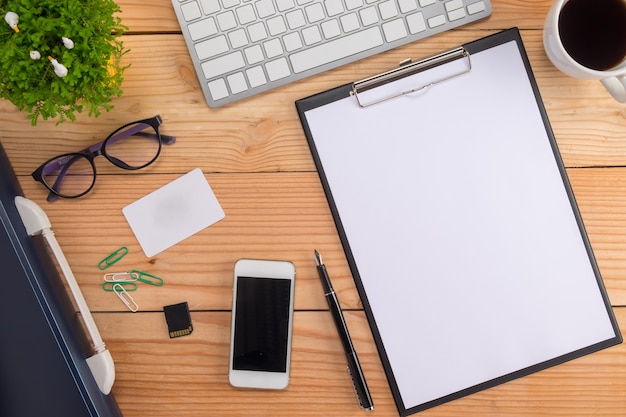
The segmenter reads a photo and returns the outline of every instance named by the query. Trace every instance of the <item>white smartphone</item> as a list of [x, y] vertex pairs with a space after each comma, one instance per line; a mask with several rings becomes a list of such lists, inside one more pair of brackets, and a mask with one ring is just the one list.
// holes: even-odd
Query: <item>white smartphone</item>
[[231, 331], [229, 379], [230, 384], [236, 387], [275, 389], [285, 389], [289, 382], [295, 279], [295, 267], [291, 262], [281, 261], [242, 259], [235, 263]]

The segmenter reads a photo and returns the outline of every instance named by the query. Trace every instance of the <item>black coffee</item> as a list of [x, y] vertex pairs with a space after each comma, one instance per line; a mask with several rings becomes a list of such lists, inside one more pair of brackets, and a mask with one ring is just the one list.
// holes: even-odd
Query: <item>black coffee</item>
[[564, 47], [569, 55], [583, 66], [593, 69], [603, 71], [613, 68], [622, 62], [626, 56], [626, 0], [569, 0], [562, 8], [559, 18], [559, 34]]

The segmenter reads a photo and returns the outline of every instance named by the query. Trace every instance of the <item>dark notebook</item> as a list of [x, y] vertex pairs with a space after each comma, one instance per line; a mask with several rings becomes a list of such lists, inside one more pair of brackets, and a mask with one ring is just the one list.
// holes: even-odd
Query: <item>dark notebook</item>
[[81, 327], [79, 319], [65, 290], [62, 279], [48, 253], [42, 236], [29, 237], [14, 204], [15, 197], [23, 194], [4, 149], [0, 142], [0, 263], [2, 270], [0, 277], [3, 287], [0, 305], [0, 416], [13, 417], [57, 416], [68, 417], [100, 416], [105, 417], [122, 417], [113, 395], [102, 395], [84, 358], [92, 355], [89, 342]]

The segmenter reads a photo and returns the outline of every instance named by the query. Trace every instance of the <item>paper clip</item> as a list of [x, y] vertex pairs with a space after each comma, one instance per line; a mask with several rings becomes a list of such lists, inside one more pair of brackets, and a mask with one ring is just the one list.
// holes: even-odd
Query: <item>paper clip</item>
[[152, 285], [157, 286], [161, 286], [164, 284], [164, 280], [158, 276], [134, 269], [130, 271], [131, 277], [135, 278], [139, 281]]
[[104, 270], [116, 263], [126, 255], [129, 251], [126, 246], [123, 246], [118, 249], [106, 257], [98, 263], [98, 267], [100, 270]]
[[138, 280], [132, 276], [129, 272], [117, 272], [115, 273], [108, 273], [104, 274], [104, 281], [107, 282], [113, 282], [111, 283], [120, 282], [134, 282]]
[[102, 284], [102, 290], [110, 292], [115, 291], [115, 288], [114, 290], [116, 284], [127, 291], [135, 291], [138, 287], [136, 283], [135, 282], [113, 281], [107, 281]]
[[120, 283], [114, 283], [113, 286], [113, 291], [120, 299], [126, 306], [130, 311], [134, 312], [138, 311], [139, 307], [132, 297]]

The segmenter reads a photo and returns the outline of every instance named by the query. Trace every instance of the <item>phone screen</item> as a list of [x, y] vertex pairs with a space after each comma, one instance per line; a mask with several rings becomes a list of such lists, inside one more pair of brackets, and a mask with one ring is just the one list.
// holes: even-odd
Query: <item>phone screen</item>
[[275, 372], [286, 372], [287, 368], [288, 339], [290, 311], [290, 297], [291, 281], [286, 279], [262, 278], [239, 276], [236, 285], [236, 301], [233, 350], [233, 369], [240, 370]]

